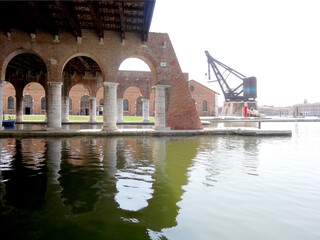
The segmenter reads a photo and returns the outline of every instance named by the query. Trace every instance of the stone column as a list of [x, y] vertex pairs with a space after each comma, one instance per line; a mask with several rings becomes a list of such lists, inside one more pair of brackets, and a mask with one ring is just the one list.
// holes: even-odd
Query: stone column
[[142, 103], [143, 107], [142, 105], [143, 111], [143, 120], [141, 121], [145, 122], [149, 122], [149, 99], [142, 99], [143, 105]]
[[152, 88], [155, 88], [155, 127], [153, 127], [157, 130], [169, 130], [170, 128], [171, 127], [166, 127], [166, 98], [165, 89], [171, 86], [167, 85], [157, 85]]
[[117, 122], [123, 122], [123, 98], [117, 98], [117, 107], [118, 109]]
[[16, 90], [16, 122], [23, 122], [23, 89], [22, 87], [18, 87]]
[[5, 129], [2, 127], [3, 111], [3, 90], [5, 83], [5, 81], [0, 81], [0, 130], [1, 130]]
[[47, 82], [48, 86], [47, 105], [47, 130], [56, 130], [61, 129], [61, 98], [62, 82]]
[[90, 122], [97, 122], [96, 115], [96, 97], [91, 96], [90, 98], [89, 96], [89, 110], [90, 118]]
[[117, 87], [119, 83], [109, 82], [105, 82], [103, 83], [104, 93], [104, 102], [103, 107], [104, 105], [103, 112], [103, 130], [108, 131], [113, 131], [117, 130], [117, 124], [116, 126], [117, 118]]
[[61, 102], [62, 114], [61, 112], [62, 123], [66, 123], [69, 122], [69, 97], [67, 96], [62, 96], [62, 100], [61, 98], [62, 104]]

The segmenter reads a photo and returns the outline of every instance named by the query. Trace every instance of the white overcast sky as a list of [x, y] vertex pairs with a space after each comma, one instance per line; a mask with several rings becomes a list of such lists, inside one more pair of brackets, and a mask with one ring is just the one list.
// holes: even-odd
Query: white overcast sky
[[[320, 101], [320, 0], [314, 0], [180, 0], [157, 0], [154, 11], [150, 32], [157, 32], [168, 33], [171, 40], [183, 72], [189, 73], [189, 79], [193, 79], [221, 93], [218, 83], [208, 83], [205, 74], [208, 70], [207, 61], [204, 51], [208, 50], [213, 57], [248, 77], [255, 76], [257, 80], [258, 105], [288, 106], [303, 102], [305, 98], [311, 103]], [[222, 105], [224, 99], [220, 96], [218, 105]]]

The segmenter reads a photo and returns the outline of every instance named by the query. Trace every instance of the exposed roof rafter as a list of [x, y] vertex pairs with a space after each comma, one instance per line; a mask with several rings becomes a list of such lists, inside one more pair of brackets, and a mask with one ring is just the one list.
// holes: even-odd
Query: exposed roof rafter
[[94, 22], [96, 26], [97, 31], [99, 38], [104, 38], [104, 32], [100, 19], [101, 19], [99, 9], [97, 5], [98, 3], [94, 1], [90, 1], [92, 2], [88, 2], [88, 6], [90, 10], [90, 13]]
[[82, 29], [91, 29], [96, 31], [100, 40], [103, 39], [106, 31], [115, 31], [119, 32], [121, 36], [121, 40], [125, 40], [127, 32], [141, 34], [143, 42], [147, 40], [148, 35], [156, 0], [106, 0], [102, 1], [90, 0], [77, 0], [67, 1], [61, 0], [47, 1], [29, 0], [27, 1], [0, 1], [0, 29], [6, 33], [10, 33], [11, 29], [16, 28], [34, 34], [39, 29], [49, 32], [55, 36], [62, 30], [71, 32], [78, 40], [82, 35]]
[[[67, 7], [66, 4], [70, 3], [68, 2], [61, 1], [59, 0], [55, 0], [56, 4], [60, 7], [68, 23], [72, 29], [73, 32], [76, 37], [82, 37], [81, 27], [80, 26], [77, 19], [76, 18], [75, 14], [73, 14], [71, 7]], [[72, 2], [71, 3], [72, 5]]]

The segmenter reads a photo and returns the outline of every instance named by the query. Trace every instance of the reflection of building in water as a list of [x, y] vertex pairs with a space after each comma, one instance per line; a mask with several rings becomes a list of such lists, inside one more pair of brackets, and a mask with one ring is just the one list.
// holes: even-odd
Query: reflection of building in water
[[[161, 138], [118, 138], [111, 137], [98, 139], [84, 138], [58, 139], [54, 138], [45, 140], [41, 139], [23, 140], [3, 140], [15, 147], [11, 154], [13, 166], [11, 171], [0, 172], [5, 183], [7, 192], [4, 198], [8, 204], [18, 208], [45, 209], [46, 228], [56, 229], [60, 226], [74, 224], [80, 233], [86, 233], [82, 226], [96, 228], [96, 222], [103, 225], [103, 235], [112, 238], [137, 238], [143, 236], [148, 239], [148, 228], [152, 231], [161, 231], [161, 229], [175, 226], [179, 208], [177, 204], [181, 200], [183, 192], [182, 186], [187, 184], [187, 171], [197, 151], [198, 140]], [[76, 215], [77, 223], [70, 222]], [[53, 222], [48, 219], [59, 219], [59, 222]], [[102, 234], [98, 232], [93, 234]]]
[[149, 139], [147, 138], [137, 139], [127, 138], [118, 141], [118, 151], [121, 152], [118, 156], [117, 166], [117, 184], [116, 184], [118, 192], [115, 199], [119, 204], [121, 209], [131, 211], [136, 211], [140, 210], [148, 205], [147, 200], [151, 198], [153, 193], [152, 184], [154, 180], [152, 176], [155, 170], [152, 161], [152, 154], [150, 148]]
[[166, 140], [163, 138], [159, 138], [155, 143], [153, 149], [153, 156], [155, 164], [155, 172], [153, 176], [155, 180], [153, 184], [153, 191], [152, 198], [148, 200], [148, 206], [141, 211], [143, 214], [146, 227], [154, 231], [160, 231], [164, 228], [167, 228], [175, 226], [179, 208], [177, 204], [181, 199], [183, 192], [182, 186], [187, 185], [187, 170], [191, 163], [197, 152], [197, 148], [199, 144], [198, 139], [188, 139]]
[[[42, 174], [45, 170], [45, 163], [44, 165], [45, 158], [43, 148], [44, 150], [44, 142], [40, 139], [15, 139], [14, 147], [15, 151], [5, 153], [8, 158], [11, 153], [11, 158], [7, 164], [7, 168], [2, 173], [2, 177], [5, 182], [6, 190], [5, 200], [15, 207], [23, 209], [38, 209], [45, 202], [46, 182], [46, 175]], [[5, 141], [13, 143], [12, 140], [6, 140]], [[9, 146], [8, 150], [12, 150]], [[20, 200], [24, 198], [24, 202]]]
[[73, 138], [68, 140], [68, 147], [64, 148], [61, 155], [64, 157], [61, 162], [61, 173], [59, 179], [60, 185], [62, 189], [61, 196], [65, 205], [71, 206], [72, 212], [75, 213], [84, 213], [93, 211], [95, 206], [99, 199], [99, 183], [106, 176], [102, 170], [99, 171], [100, 163], [100, 159], [98, 154], [95, 153], [96, 149], [92, 150], [91, 138]]

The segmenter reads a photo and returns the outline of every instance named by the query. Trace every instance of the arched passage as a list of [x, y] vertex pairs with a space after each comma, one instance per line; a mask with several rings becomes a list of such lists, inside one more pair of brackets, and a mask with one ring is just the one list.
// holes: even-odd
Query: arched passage
[[27, 115], [31, 114], [36, 115], [45, 114], [45, 90], [41, 84], [35, 82], [31, 82], [26, 85], [23, 90], [23, 113]]
[[[153, 84], [155, 84], [156, 80], [155, 68], [150, 60], [145, 57], [139, 56], [133, 56], [124, 60], [119, 67], [117, 82], [119, 82], [118, 91], [118, 107], [122, 108], [124, 109], [118, 109], [118, 115], [143, 116], [143, 121], [149, 122], [149, 111], [150, 93], [151, 93]], [[118, 118], [118, 122], [119, 121], [123, 120]]]
[[24, 115], [32, 115], [34, 111], [33, 110], [33, 100], [32, 96], [31, 96], [28, 94], [23, 97], [23, 111]]
[[126, 106], [126, 110], [128, 110], [123, 113], [126, 116], [142, 116], [142, 97], [141, 90], [137, 87], [130, 87], [126, 89], [123, 96], [123, 101], [128, 101], [128, 106]]
[[15, 104], [16, 100], [15, 95], [16, 97], [16, 92], [14, 87], [11, 83], [7, 82], [6, 82], [4, 86], [3, 93], [3, 112], [4, 114], [8, 114], [12, 115], [15, 114]]
[[[68, 122], [69, 114], [76, 115], [90, 115], [90, 122], [96, 122], [97, 105], [96, 94], [98, 90], [103, 84], [103, 74], [100, 67], [95, 59], [84, 54], [77, 54], [69, 59], [64, 66], [63, 71], [63, 78], [62, 101], [62, 122]], [[86, 90], [81, 89], [77, 89], [79, 85], [85, 86]], [[72, 107], [70, 105], [72, 101]], [[75, 87], [76, 90], [72, 89]]]
[[[86, 108], [88, 112], [89, 110], [88, 111], [89, 107], [88, 98], [89, 93], [88, 89], [85, 85], [81, 84], [75, 84], [70, 90], [68, 95], [71, 100], [69, 103], [72, 106], [68, 108], [72, 109], [70, 112], [71, 115], [86, 115]], [[84, 103], [85, 101], [85, 105]]]
[[[16, 118], [18, 122], [23, 121], [23, 114], [41, 114], [38, 108], [35, 108], [35, 99], [31, 96], [24, 99], [24, 95], [23, 91], [25, 87], [31, 84], [37, 84], [41, 90], [41, 95], [45, 97], [44, 88], [46, 86], [47, 76], [47, 68], [45, 63], [41, 57], [36, 53], [32, 51], [23, 49], [17, 51], [10, 54], [5, 62], [6, 67], [5, 72], [5, 81], [11, 83], [15, 90], [15, 108]], [[23, 101], [25, 106], [23, 106]]]

